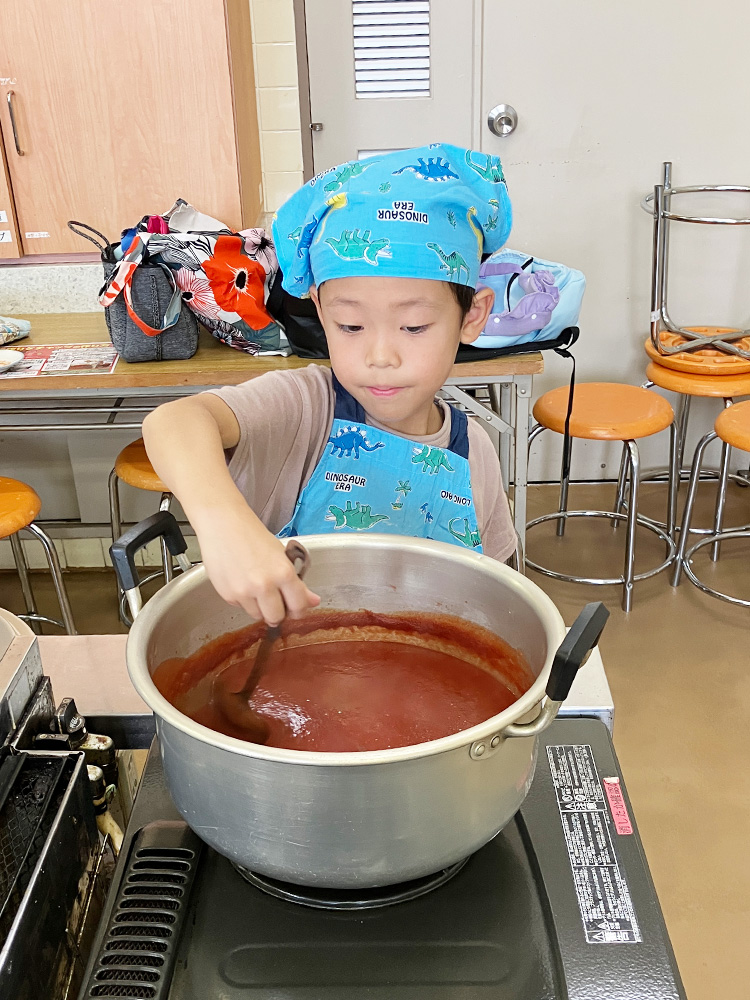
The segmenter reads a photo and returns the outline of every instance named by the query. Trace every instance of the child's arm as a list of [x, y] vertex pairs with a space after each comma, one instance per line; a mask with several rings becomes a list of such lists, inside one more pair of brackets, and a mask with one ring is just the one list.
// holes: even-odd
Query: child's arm
[[203, 394], [164, 404], [148, 414], [143, 423], [143, 435], [149, 457], [158, 475], [180, 502], [197, 535], [208, 576], [218, 593], [230, 604], [240, 606], [252, 617], [265, 619], [270, 625], [280, 622], [287, 611], [293, 614], [317, 605], [319, 600], [296, 575], [282, 544], [264, 525], [248, 505], [234, 483], [227, 468], [224, 450], [237, 446], [240, 432], [236, 417], [229, 406], [216, 395]]

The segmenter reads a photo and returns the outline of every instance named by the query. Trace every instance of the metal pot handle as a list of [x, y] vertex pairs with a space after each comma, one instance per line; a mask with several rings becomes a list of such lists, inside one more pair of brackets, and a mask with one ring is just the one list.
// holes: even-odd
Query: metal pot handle
[[163, 538], [170, 553], [177, 561], [181, 570], [186, 571], [192, 567], [186, 553], [187, 545], [178, 523], [173, 514], [168, 511], [159, 511], [130, 528], [113, 543], [109, 550], [119, 583], [126, 596], [133, 622], [143, 606], [139, 586], [139, 580], [135, 560], [136, 552], [156, 538]]
[[556, 716], [560, 706], [567, 696], [579, 669], [584, 665], [600, 638], [610, 613], [602, 602], [592, 602], [585, 606], [568, 632], [555, 655], [545, 692], [546, 698], [536, 719], [529, 723], [511, 723], [502, 732], [503, 737], [525, 737], [538, 735], [548, 727]]

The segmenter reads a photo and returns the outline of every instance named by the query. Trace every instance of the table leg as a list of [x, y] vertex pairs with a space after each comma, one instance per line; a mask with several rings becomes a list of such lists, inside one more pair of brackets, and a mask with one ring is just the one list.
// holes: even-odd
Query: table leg
[[514, 378], [513, 385], [515, 389], [515, 414], [514, 435], [515, 457], [514, 502], [514, 523], [518, 537], [519, 551], [519, 571], [525, 573], [525, 541], [527, 514], [528, 445], [531, 395], [532, 391], [532, 377], [528, 375], [519, 375]]
[[[514, 422], [512, 408], [513, 397], [512, 392], [512, 383], [498, 385], [492, 384], [488, 387], [491, 404], [493, 408], [501, 417], [505, 421], [512, 426]], [[500, 435], [498, 439], [499, 447], [498, 451], [504, 485], [511, 481], [512, 451], [512, 438], [510, 433]]]
[[[498, 450], [503, 486], [510, 497], [510, 486], [514, 481], [515, 439], [514, 382], [498, 384], [491, 384], [487, 387], [491, 407], [508, 425], [508, 432], [499, 435], [498, 442]], [[517, 561], [521, 557], [517, 552]]]

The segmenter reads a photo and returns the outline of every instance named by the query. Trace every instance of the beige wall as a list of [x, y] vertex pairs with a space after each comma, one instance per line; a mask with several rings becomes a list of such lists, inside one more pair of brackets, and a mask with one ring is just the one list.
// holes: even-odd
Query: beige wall
[[261, 149], [266, 212], [273, 212], [303, 183], [301, 142], [293, 0], [249, 0], [251, 9], [257, 98], [261, 131]]

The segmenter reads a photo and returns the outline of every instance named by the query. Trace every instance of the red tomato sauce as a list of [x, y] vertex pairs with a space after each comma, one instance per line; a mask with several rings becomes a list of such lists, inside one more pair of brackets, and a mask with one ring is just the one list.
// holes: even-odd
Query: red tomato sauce
[[[450, 735], [480, 723], [506, 709], [532, 685], [534, 677], [521, 654], [488, 630], [451, 616], [413, 613], [396, 615], [330, 610], [313, 612], [299, 620], [285, 622], [249, 704], [269, 725], [267, 745], [281, 748], [331, 752], [369, 751], [412, 745]], [[214, 684], [239, 692], [250, 670], [264, 626], [257, 624], [211, 641], [188, 658], [167, 660], [156, 668], [152, 679], [161, 693], [185, 715], [215, 731], [242, 739], [246, 735], [223, 715], [214, 697]]]

